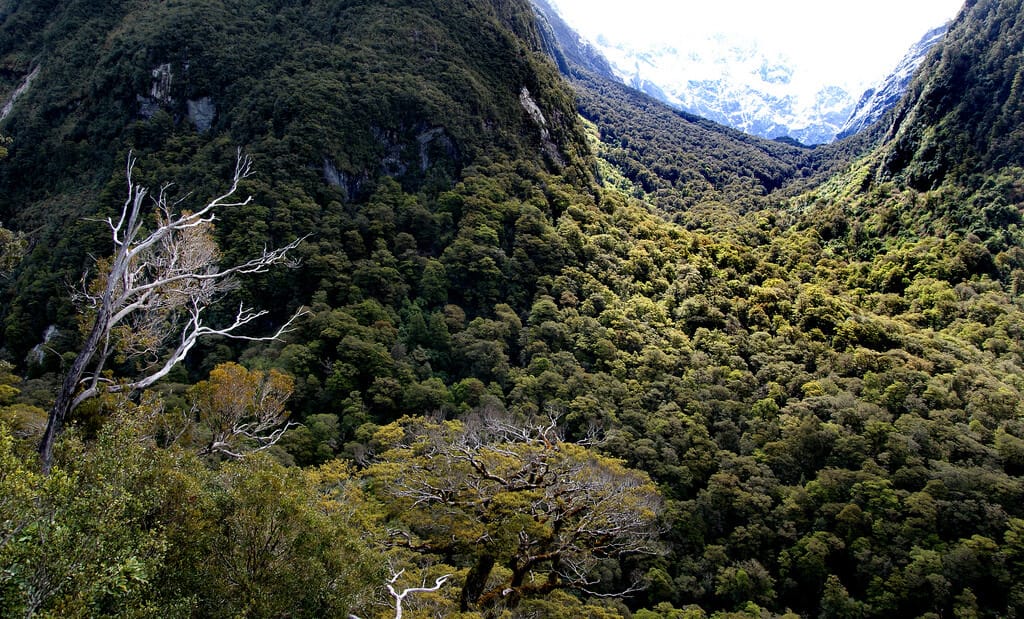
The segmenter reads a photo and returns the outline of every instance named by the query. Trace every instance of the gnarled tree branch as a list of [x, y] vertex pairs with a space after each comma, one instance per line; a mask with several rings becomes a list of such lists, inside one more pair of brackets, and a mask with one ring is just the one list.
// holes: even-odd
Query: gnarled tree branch
[[[270, 336], [248, 336], [240, 330], [267, 313], [240, 305], [231, 324], [216, 329], [204, 323], [203, 312], [226, 293], [236, 287], [235, 276], [265, 272], [275, 265], [295, 266], [288, 256], [304, 239], [298, 239], [278, 249], [264, 248], [261, 254], [240, 264], [222, 269], [217, 265], [217, 248], [212, 236], [212, 225], [220, 208], [243, 206], [251, 202], [251, 196], [241, 200], [234, 198], [242, 181], [252, 173], [252, 160], [239, 152], [229, 190], [194, 211], [181, 210], [179, 201], [170, 201], [165, 184], [153, 200], [156, 221], [150, 232], [145, 231], [148, 189], [137, 185], [132, 176], [137, 159], [130, 154], [126, 169], [128, 193], [118, 218], [106, 218], [114, 251], [109, 259], [98, 260], [94, 283], [84, 286], [79, 298], [91, 314], [92, 328], [66, 375], [49, 416], [39, 450], [43, 472], [50, 471], [54, 444], [68, 414], [85, 401], [104, 393], [124, 392], [145, 389], [167, 375], [201, 339], [216, 336], [257, 341], [278, 339], [306, 310], [300, 310]], [[115, 353], [141, 365], [138, 375], [118, 382], [103, 378], [107, 363]]]

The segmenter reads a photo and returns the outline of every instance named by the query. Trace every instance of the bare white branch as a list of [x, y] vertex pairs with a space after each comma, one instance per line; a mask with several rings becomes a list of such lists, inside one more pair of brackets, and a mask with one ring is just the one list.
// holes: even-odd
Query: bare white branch
[[404, 600], [408, 595], [416, 593], [434, 592], [439, 590], [453, 574], [447, 574], [437, 578], [434, 585], [429, 587], [425, 586], [405, 588], [399, 592], [394, 586], [397, 581], [405, 571], [404, 569], [392, 574], [392, 578], [387, 581], [385, 585], [389, 593], [395, 599], [395, 619], [402, 619], [403, 615], [403, 604]]
[[[241, 329], [268, 314], [240, 305], [231, 324], [215, 328], [204, 323], [203, 312], [238, 285], [235, 277], [265, 272], [276, 265], [297, 266], [289, 255], [306, 237], [275, 249], [266, 248], [256, 257], [227, 268], [218, 265], [219, 252], [211, 231], [219, 209], [244, 206], [252, 201], [251, 196], [240, 200], [235, 197], [241, 182], [252, 173], [252, 158], [239, 152], [229, 189], [192, 212], [181, 208], [182, 198], [174, 202], [169, 196], [170, 185], [165, 184], [152, 200], [154, 220], [147, 224], [147, 188], [136, 185], [133, 176], [137, 158], [131, 153], [126, 165], [127, 195], [117, 218], [106, 218], [114, 251], [110, 258], [98, 260], [93, 281], [84, 280], [76, 297], [83, 302], [94, 325], [67, 375], [51, 413], [40, 451], [44, 471], [50, 468], [53, 444], [67, 414], [83, 402], [105, 392], [121, 392], [145, 389], [167, 375], [201, 339], [218, 336], [253, 341], [275, 340], [288, 331], [307, 310], [301, 309], [269, 336], [246, 335]], [[113, 355], [136, 366], [137, 376], [113, 384], [100, 378]]]

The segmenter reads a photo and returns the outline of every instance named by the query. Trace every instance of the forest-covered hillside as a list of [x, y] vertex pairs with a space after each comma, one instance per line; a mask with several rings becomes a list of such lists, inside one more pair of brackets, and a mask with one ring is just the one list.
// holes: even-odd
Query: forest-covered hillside
[[[12, 0], [0, 7], [1, 132], [0, 217], [4, 248], [0, 383], [0, 610], [8, 616], [357, 617], [465, 617], [1008, 617], [1024, 615], [1024, 249], [1017, 85], [1024, 9], [1019, 0], [971, 1], [921, 70], [904, 103], [865, 134], [817, 150], [753, 138], [674, 111], [591, 72], [585, 50], [559, 50], [548, 21], [523, 0], [209, 0], [186, 2]], [[145, 219], [143, 235], [229, 191], [238, 148], [254, 163], [213, 221], [118, 266], [113, 237], [130, 180], [166, 196], [171, 213]], [[140, 303], [99, 340], [47, 474], [35, 452], [64, 377], [75, 370], [107, 291], [179, 268], [192, 273], [143, 290]], [[230, 323], [239, 305], [267, 309], [238, 334], [258, 338], [297, 318], [276, 341], [206, 337], [158, 383], [143, 381], [198, 315], [213, 330]], [[220, 302], [194, 312], [204, 282], [248, 258], [301, 239], [284, 264], [213, 291]]]

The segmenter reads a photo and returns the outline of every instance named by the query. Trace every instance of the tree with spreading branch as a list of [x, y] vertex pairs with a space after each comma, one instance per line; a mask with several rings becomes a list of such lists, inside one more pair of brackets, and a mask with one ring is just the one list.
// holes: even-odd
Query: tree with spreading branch
[[298, 424], [287, 421], [286, 401], [293, 392], [294, 382], [291, 376], [274, 369], [267, 371], [249, 370], [235, 363], [223, 363], [212, 369], [208, 380], [202, 381], [190, 388], [188, 393], [192, 415], [205, 437], [199, 454], [219, 455], [231, 459], [239, 459], [247, 454], [265, 450], [278, 442], [285, 432]]
[[[204, 313], [226, 293], [237, 287], [237, 276], [264, 272], [276, 264], [294, 265], [288, 255], [303, 239], [298, 239], [278, 249], [264, 249], [260, 255], [235, 266], [223, 268], [218, 264], [218, 251], [212, 232], [218, 210], [247, 205], [252, 198], [236, 199], [240, 183], [252, 173], [252, 159], [239, 153], [229, 190], [194, 211], [179, 209], [181, 200], [172, 200], [169, 194], [170, 185], [164, 185], [152, 199], [148, 189], [135, 183], [133, 176], [136, 158], [130, 155], [127, 162], [127, 196], [117, 218], [107, 218], [114, 255], [98, 260], [95, 273], [85, 275], [78, 297], [89, 332], [65, 376], [50, 413], [39, 451], [43, 472], [51, 470], [54, 445], [68, 415], [82, 403], [104, 393], [133, 392], [152, 386], [181, 362], [200, 339], [217, 336], [249, 340], [273, 340], [284, 334], [304, 311], [297, 312], [270, 336], [248, 336], [241, 330], [268, 313], [239, 304], [233, 320], [224, 327], [207, 326]], [[113, 359], [136, 368], [132, 376], [117, 381], [108, 376], [108, 365]]]
[[7, 275], [21, 260], [25, 252], [27, 244], [23, 235], [5, 228], [0, 223], [0, 277]]
[[[375, 491], [388, 497], [393, 543], [418, 552], [435, 554], [468, 568], [459, 603], [463, 611], [516, 607], [523, 598], [544, 595], [557, 589], [571, 589], [598, 596], [599, 568], [631, 555], [657, 553], [662, 500], [647, 474], [626, 468], [621, 461], [602, 456], [585, 445], [563, 441], [553, 418], [533, 423], [518, 423], [505, 413], [485, 412], [461, 421], [438, 421], [408, 417], [379, 430], [375, 439], [381, 451], [375, 463], [365, 473]], [[616, 596], [640, 586], [635, 582]]]

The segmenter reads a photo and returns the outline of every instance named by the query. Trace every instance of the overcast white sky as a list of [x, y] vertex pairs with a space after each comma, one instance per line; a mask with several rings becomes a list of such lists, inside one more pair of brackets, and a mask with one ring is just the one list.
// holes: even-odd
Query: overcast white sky
[[632, 47], [642, 49], [650, 44], [670, 44], [680, 49], [688, 49], [687, 41], [717, 33], [753, 40], [766, 52], [781, 52], [796, 67], [821, 79], [836, 72], [844, 76], [839, 82], [862, 82], [869, 84], [887, 75], [907, 50], [929, 30], [953, 18], [965, 0], [552, 0], [567, 21], [586, 37], [593, 40], [600, 33], [614, 43], [628, 42]]

